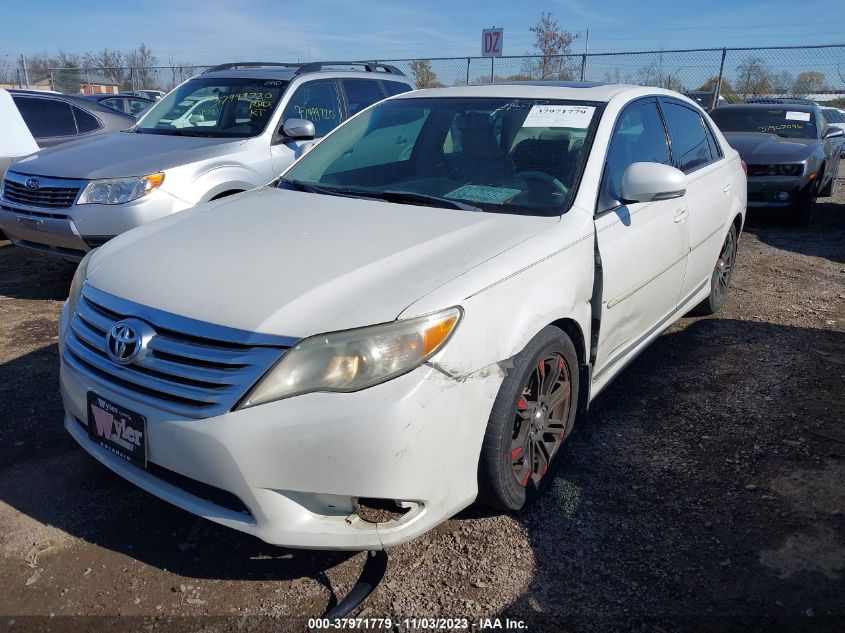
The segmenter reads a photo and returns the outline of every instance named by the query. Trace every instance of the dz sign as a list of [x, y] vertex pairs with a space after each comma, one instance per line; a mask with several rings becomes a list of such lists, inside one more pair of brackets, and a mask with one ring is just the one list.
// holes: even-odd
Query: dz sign
[[492, 28], [482, 30], [482, 57], [502, 57], [503, 41], [503, 28]]

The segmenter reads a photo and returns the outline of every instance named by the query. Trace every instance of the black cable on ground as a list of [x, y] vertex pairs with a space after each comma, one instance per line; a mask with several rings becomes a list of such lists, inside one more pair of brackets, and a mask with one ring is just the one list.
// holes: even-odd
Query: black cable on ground
[[387, 552], [383, 550], [368, 552], [364, 566], [358, 580], [349, 593], [332, 609], [322, 617], [331, 620], [346, 617], [361, 605], [383, 579], [387, 568], [388, 558]]

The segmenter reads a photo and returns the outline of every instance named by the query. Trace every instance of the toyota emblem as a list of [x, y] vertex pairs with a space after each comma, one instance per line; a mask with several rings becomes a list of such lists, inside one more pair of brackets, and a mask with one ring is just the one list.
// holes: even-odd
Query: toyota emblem
[[106, 338], [106, 350], [110, 359], [119, 364], [124, 365], [129, 364], [138, 359], [145, 348], [151, 333], [142, 331], [148, 328], [143, 324], [132, 321], [119, 321], [108, 331]]
[[35, 190], [39, 189], [40, 187], [40, 182], [35, 178], [30, 178], [25, 181], [25, 185], [28, 189]]

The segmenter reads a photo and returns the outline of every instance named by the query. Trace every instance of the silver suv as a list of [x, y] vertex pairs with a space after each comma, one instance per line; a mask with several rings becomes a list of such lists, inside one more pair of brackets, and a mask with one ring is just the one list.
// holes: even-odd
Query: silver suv
[[219, 65], [181, 84], [155, 104], [132, 129], [45, 150], [16, 163], [4, 176], [0, 204], [0, 228], [14, 244], [76, 261], [112, 237], [137, 226], [202, 203], [264, 185], [283, 171], [318, 139], [362, 109], [389, 96], [415, 89], [412, 83], [400, 70], [384, 64], [357, 62], [320, 62], [301, 64], [251, 62]]

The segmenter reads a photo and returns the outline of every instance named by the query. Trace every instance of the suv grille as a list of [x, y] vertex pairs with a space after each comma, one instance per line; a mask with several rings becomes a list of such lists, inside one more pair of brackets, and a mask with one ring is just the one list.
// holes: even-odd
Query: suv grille
[[[63, 358], [68, 365], [115, 391], [136, 399], [141, 398], [157, 408], [192, 418], [204, 418], [221, 414], [230, 409], [296, 339], [254, 334], [204, 323], [137, 305], [85, 286], [67, 334]], [[120, 365], [110, 359], [106, 350], [106, 335], [115, 324], [127, 317], [140, 318], [154, 327], [156, 333], [149, 339], [146, 355], [127, 365]]]
[[[50, 179], [35, 177], [40, 186], [36, 189], [28, 188], [24, 182], [31, 177], [7, 173], [4, 182], [3, 196], [9, 202], [45, 208], [67, 208], [72, 206], [78, 195], [81, 187], [74, 181], [67, 181], [63, 182], [56, 179]], [[72, 186], [59, 186], [61, 185], [74, 185]]]

